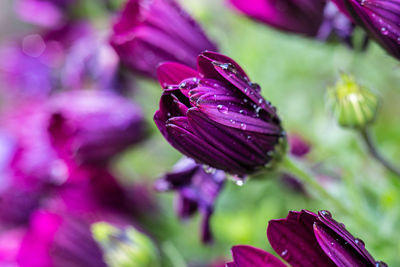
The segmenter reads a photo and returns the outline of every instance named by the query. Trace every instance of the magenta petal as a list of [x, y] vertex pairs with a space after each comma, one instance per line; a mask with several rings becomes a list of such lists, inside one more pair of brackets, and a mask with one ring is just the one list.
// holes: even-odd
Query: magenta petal
[[303, 210], [299, 212], [295, 211], [290, 211], [288, 217], [283, 219], [271, 220], [268, 225], [267, 232], [268, 239], [272, 247], [282, 258], [295, 267], [314, 266], [323, 266], [332, 267], [336, 266], [321, 248], [316, 239], [314, 234], [313, 227], [314, 222], [318, 219], [316, 214]]
[[314, 230], [315, 236], [319, 244], [324, 251], [330, 258], [338, 267], [363, 266], [374, 266], [374, 262], [372, 263], [367, 261], [358, 254], [350, 244], [341, 238], [333, 231], [320, 222], [316, 222], [314, 225]]
[[285, 267], [287, 266], [277, 258], [271, 254], [267, 252], [257, 248], [249, 246], [243, 245], [234, 246], [231, 250], [235, 265], [238, 267]]
[[167, 87], [169, 85], [178, 85], [184, 80], [190, 78], [194, 78], [199, 77], [199, 73], [191, 68], [179, 63], [171, 62], [166, 62], [162, 64], [157, 68], [157, 74], [158, 80], [160, 84], [163, 88]]
[[247, 77], [247, 75], [238, 63], [237, 63], [232, 59], [216, 52], [207, 51], [200, 54], [197, 59], [197, 64], [199, 72], [203, 74], [205, 78], [210, 78], [214, 79], [219, 80], [220, 76], [214, 69], [214, 67], [213, 62], [228, 63], [233, 65], [243, 77]]

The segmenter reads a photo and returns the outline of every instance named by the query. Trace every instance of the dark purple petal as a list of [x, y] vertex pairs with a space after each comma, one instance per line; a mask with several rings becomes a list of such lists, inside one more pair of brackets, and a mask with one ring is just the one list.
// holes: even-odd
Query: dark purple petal
[[372, 38], [373, 38], [390, 54], [400, 60], [400, 28], [399, 24], [400, 20], [400, 3], [398, 0], [390, 1], [368, 0], [337, 0], [335, 1], [339, 8], [345, 5], [351, 16], [355, 22], [366, 30]]
[[303, 210], [299, 212], [290, 211], [288, 216], [284, 219], [271, 220], [268, 225], [267, 232], [268, 239], [272, 247], [280, 256], [294, 267], [313, 266], [336, 266], [321, 248], [315, 237], [313, 227], [314, 224], [318, 219], [317, 215], [308, 211]]
[[247, 76], [243, 69], [232, 59], [219, 53], [210, 51], [207, 51], [200, 54], [197, 59], [197, 66], [200, 73], [202, 73], [205, 78], [209, 78], [213, 79], [220, 80], [220, 76], [215, 70], [215, 68], [213, 62], [218, 62], [222, 63], [231, 64], [243, 77], [247, 77]]
[[309, 36], [315, 36], [323, 19], [323, 11], [326, 1], [322, 0], [310, 0], [294, 1], [290, 0], [284, 1], [271, 0], [267, 1], [263, 0], [230, 0], [231, 3], [240, 11], [246, 15], [254, 19], [267, 24], [275, 28], [285, 31], [303, 34]]
[[216, 50], [215, 44], [211, 43], [201, 29], [193, 19], [181, 9], [175, 1], [171, 0], [155, 0], [151, 1], [143, 0], [129, 0], [126, 5], [118, 21], [114, 26], [114, 33], [111, 39], [111, 43], [125, 64], [133, 70], [154, 78], [156, 77], [156, 68], [161, 63], [169, 61], [174, 61], [182, 63], [194, 68], [196, 66], [195, 57], [201, 52], [205, 50]]
[[[350, 252], [351, 251], [355, 257], [361, 258], [363, 262], [369, 262], [373, 267], [375, 262], [373, 258], [366, 249], [364, 243], [360, 239], [354, 238], [354, 236], [345, 229], [344, 225], [339, 223], [332, 218], [330, 212], [326, 211], [318, 211], [318, 217], [321, 223], [325, 225], [325, 228], [320, 224], [318, 226], [318, 230], [323, 231], [326, 228], [331, 230], [337, 237], [336, 241], [343, 245], [344, 243]], [[325, 234], [321, 232], [320, 235]], [[326, 233], [329, 230], [325, 230]], [[322, 236], [319, 237], [322, 238]]]
[[324, 251], [327, 256], [339, 267], [362, 266], [374, 266], [374, 261], [372, 264], [361, 257], [351, 246], [348, 242], [346, 242], [341, 238], [333, 231], [320, 222], [316, 222], [314, 225], [314, 230], [315, 236], [319, 244]]
[[226, 267], [239, 267], [233, 262], [228, 262], [230, 263], [226, 263]]
[[157, 74], [158, 80], [160, 84], [163, 88], [167, 87], [169, 85], [179, 85], [184, 79], [199, 77], [199, 73], [196, 71], [186, 66], [179, 63], [171, 62], [167, 62], [162, 64], [157, 68]]
[[271, 254], [267, 252], [257, 248], [249, 246], [243, 245], [233, 246], [231, 250], [235, 266], [240, 267], [284, 267], [287, 266], [277, 258]]

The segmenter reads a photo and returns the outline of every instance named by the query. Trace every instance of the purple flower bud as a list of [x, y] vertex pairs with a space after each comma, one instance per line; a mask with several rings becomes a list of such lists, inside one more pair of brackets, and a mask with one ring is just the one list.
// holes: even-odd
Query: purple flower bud
[[[362, 240], [355, 238], [346, 230], [344, 225], [335, 221], [332, 217], [330, 211], [319, 211], [318, 215], [306, 210], [298, 211], [290, 211], [287, 218], [274, 220], [269, 221], [267, 232], [268, 239], [272, 247], [290, 266], [299, 267], [317, 266], [338, 267], [356, 266], [363, 267], [367, 266], [372, 267], [378, 266], [387, 267], [386, 264], [380, 261], [375, 261], [366, 249]], [[274, 256], [262, 250], [248, 246], [236, 246], [232, 248], [233, 262], [227, 264], [228, 267], [284, 267], [286, 265]]]
[[301, 136], [297, 134], [293, 134], [288, 136], [288, 141], [290, 148], [290, 154], [294, 156], [295, 157], [301, 158], [305, 156], [310, 152], [311, 148], [310, 144]]
[[165, 88], [160, 101], [160, 109], [154, 114], [154, 120], [162, 134], [176, 149], [199, 162], [234, 174], [243, 175], [255, 172], [263, 167], [278, 155], [277, 144], [282, 144], [282, 140], [285, 135], [275, 109], [272, 105], [261, 96], [260, 87], [250, 81], [246, 74], [238, 64], [226, 56], [213, 52], [204, 52], [198, 56], [198, 71], [177, 63], [165, 63], [158, 68], [159, 83]]
[[363, 242], [359, 239], [353, 237], [345, 228], [343, 224], [336, 222], [328, 211], [319, 211], [318, 215], [308, 211], [304, 210], [299, 212], [295, 211], [290, 212], [286, 219], [271, 220], [268, 225], [267, 232], [268, 240], [275, 251], [285, 260], [293, 266], [371, 266], [375, 266], [375, 261], [366, 249]]
[[60, 156], [65, 159], [73, 157], [81, 163], [96, 163], [107, 161], [116, 154], [122, 151], [130, 145], [134, 144], [142, 140], [144, 136], [145, 126], [143, 115], [140, 109], [130, 101], [109, 92], [102, 91], [85, 91], [66, 92], [55, 97], [51, 101], [51, 115], [49, 127], [49, 131], [54, 145]]
[[398, 0], [389, 1], [369, 0], [333, 0], [342, 11], [345, 7], [348, 12], [346, 13], [351, 16], [354, 22], [365, 29], [371, 37], [377, 41], [387, 52], [398, 59], [400, 59], [400, 1]]
[[156, 78], [156, 69], [159, 64], [166, 61], [176, 61], [190, 66], [194, 68], [196, 66], [195, 57], [201, 52], [205, 50], [216, 50], [216, 46], [210, 41], [196, 22], [183, 10], [179, 6], [174, 0], [129, 0], [117, 22], [114, 26], [114, 33], [111, 38], [111, 43], [121, 58], [121, 61], [134, 71], [141, 73], [152, 78]]
[[202, 231], [202, 240], [207, 243], [212, 241], [212, 235], [210, 227], [210, 218], [214, 209], [214, 203], [223, 187], [225, 179], [225, 174], [223, 171], [212, 169], [205, 171], [202, 165], [195, 163], [192, 159], [186, 158], [182, 158], [175, 166], [172, 172], [167, 174], [162, 178], [156, 182], [155, 187], [158, 191], [168, 191], [175, 190], [179, 192], [177, 206], [177, 212], [180, 218], [184, 219], [190, 217], [199, 210], [203, 214]]

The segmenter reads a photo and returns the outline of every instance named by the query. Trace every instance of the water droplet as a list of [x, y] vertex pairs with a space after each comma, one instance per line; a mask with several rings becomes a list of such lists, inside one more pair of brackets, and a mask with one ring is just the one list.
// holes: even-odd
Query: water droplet
[[332, 216], [332, 215], [329, 211], [325, 210], [321, 210], [323, 211], [320, 211], [321, 215], [325, 217], [331, 218]]
[[388, 265], [384, 262], [380, 261], [376, 261], [375, 264], [376, 267], [388, 267]]
[[252, 138], [249, 134], [247, 137], [247, 140], [251, 140]]
[[261, 97], [258, 102], [260, 104], [262, 104], [264, 101]]
[[167, 117], [171, 117], [171, 113], [169, 111], [167, 114]]
[[230, 121], [232, 124], [236, 124], [236, 121], [235, 121], [231, 119]]
[[387, 28], [386, 27], [382, 27], [381, 29], [381, 33], [384, 35], [388, 35], [389, 32]]
[[242, 186], [244, 185], [246, 181], [246, 177], [238, 175], [233, 175], [232, 177], [232, 181], [238, 186]]
[[244, 114], [246, 112], [243, 110], [239, 110], [240, 115], [241, 114]]
[[397, 43], [400, 44], [400, 37], [397, 38]]
[[245, 123], [241, 123], [240, 126], [241, 129], [244, 130], [248, 127], [247, 126]]
[[361, 239], [357, 238], [353, 241], [358, 245], [364, 247], [365, 245], [363, 241]]
[[216, 171], [216, 169], [208, 165], [203, 165], [203, 169], [206, 173], [210, 174], [214, 174]]
[[288, 250], [286, 249], [282, 251], [280, 255], [283, 257], [284, 257], [288, 254]]
[[217, 108], [218, 111], [224, 114], [227, 114], [229, 110], [228, 107], [227, 107], [223, 105], [218, 105]]
[[248, 101], [247, 97], [246, 99], [245, 97], [243, 100], [244, 103], [247, 103]]

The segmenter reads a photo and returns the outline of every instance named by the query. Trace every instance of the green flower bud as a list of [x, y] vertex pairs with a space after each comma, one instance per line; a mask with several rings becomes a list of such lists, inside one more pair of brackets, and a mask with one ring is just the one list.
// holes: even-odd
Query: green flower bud
[[160, 265], [158, 259], [158, 252], [150, 238], [149, 238], [132, 227], [121, 229], [115, 227], [110, 224], [103, 222], [92, 224], [92, 232], [95, 239], [100, 245], [104, 253], [104, 258], [109, 267], [159, 267]]
[[366, 87], [359, 84], [352, 75], [342, 74], [335, 86], [328, 88], [328, 100], [333, 111], [340, 125], [344, 127], [363, 128], [374, 121], [377, 112], [378, 104], [378, 97], [370, 90]]

